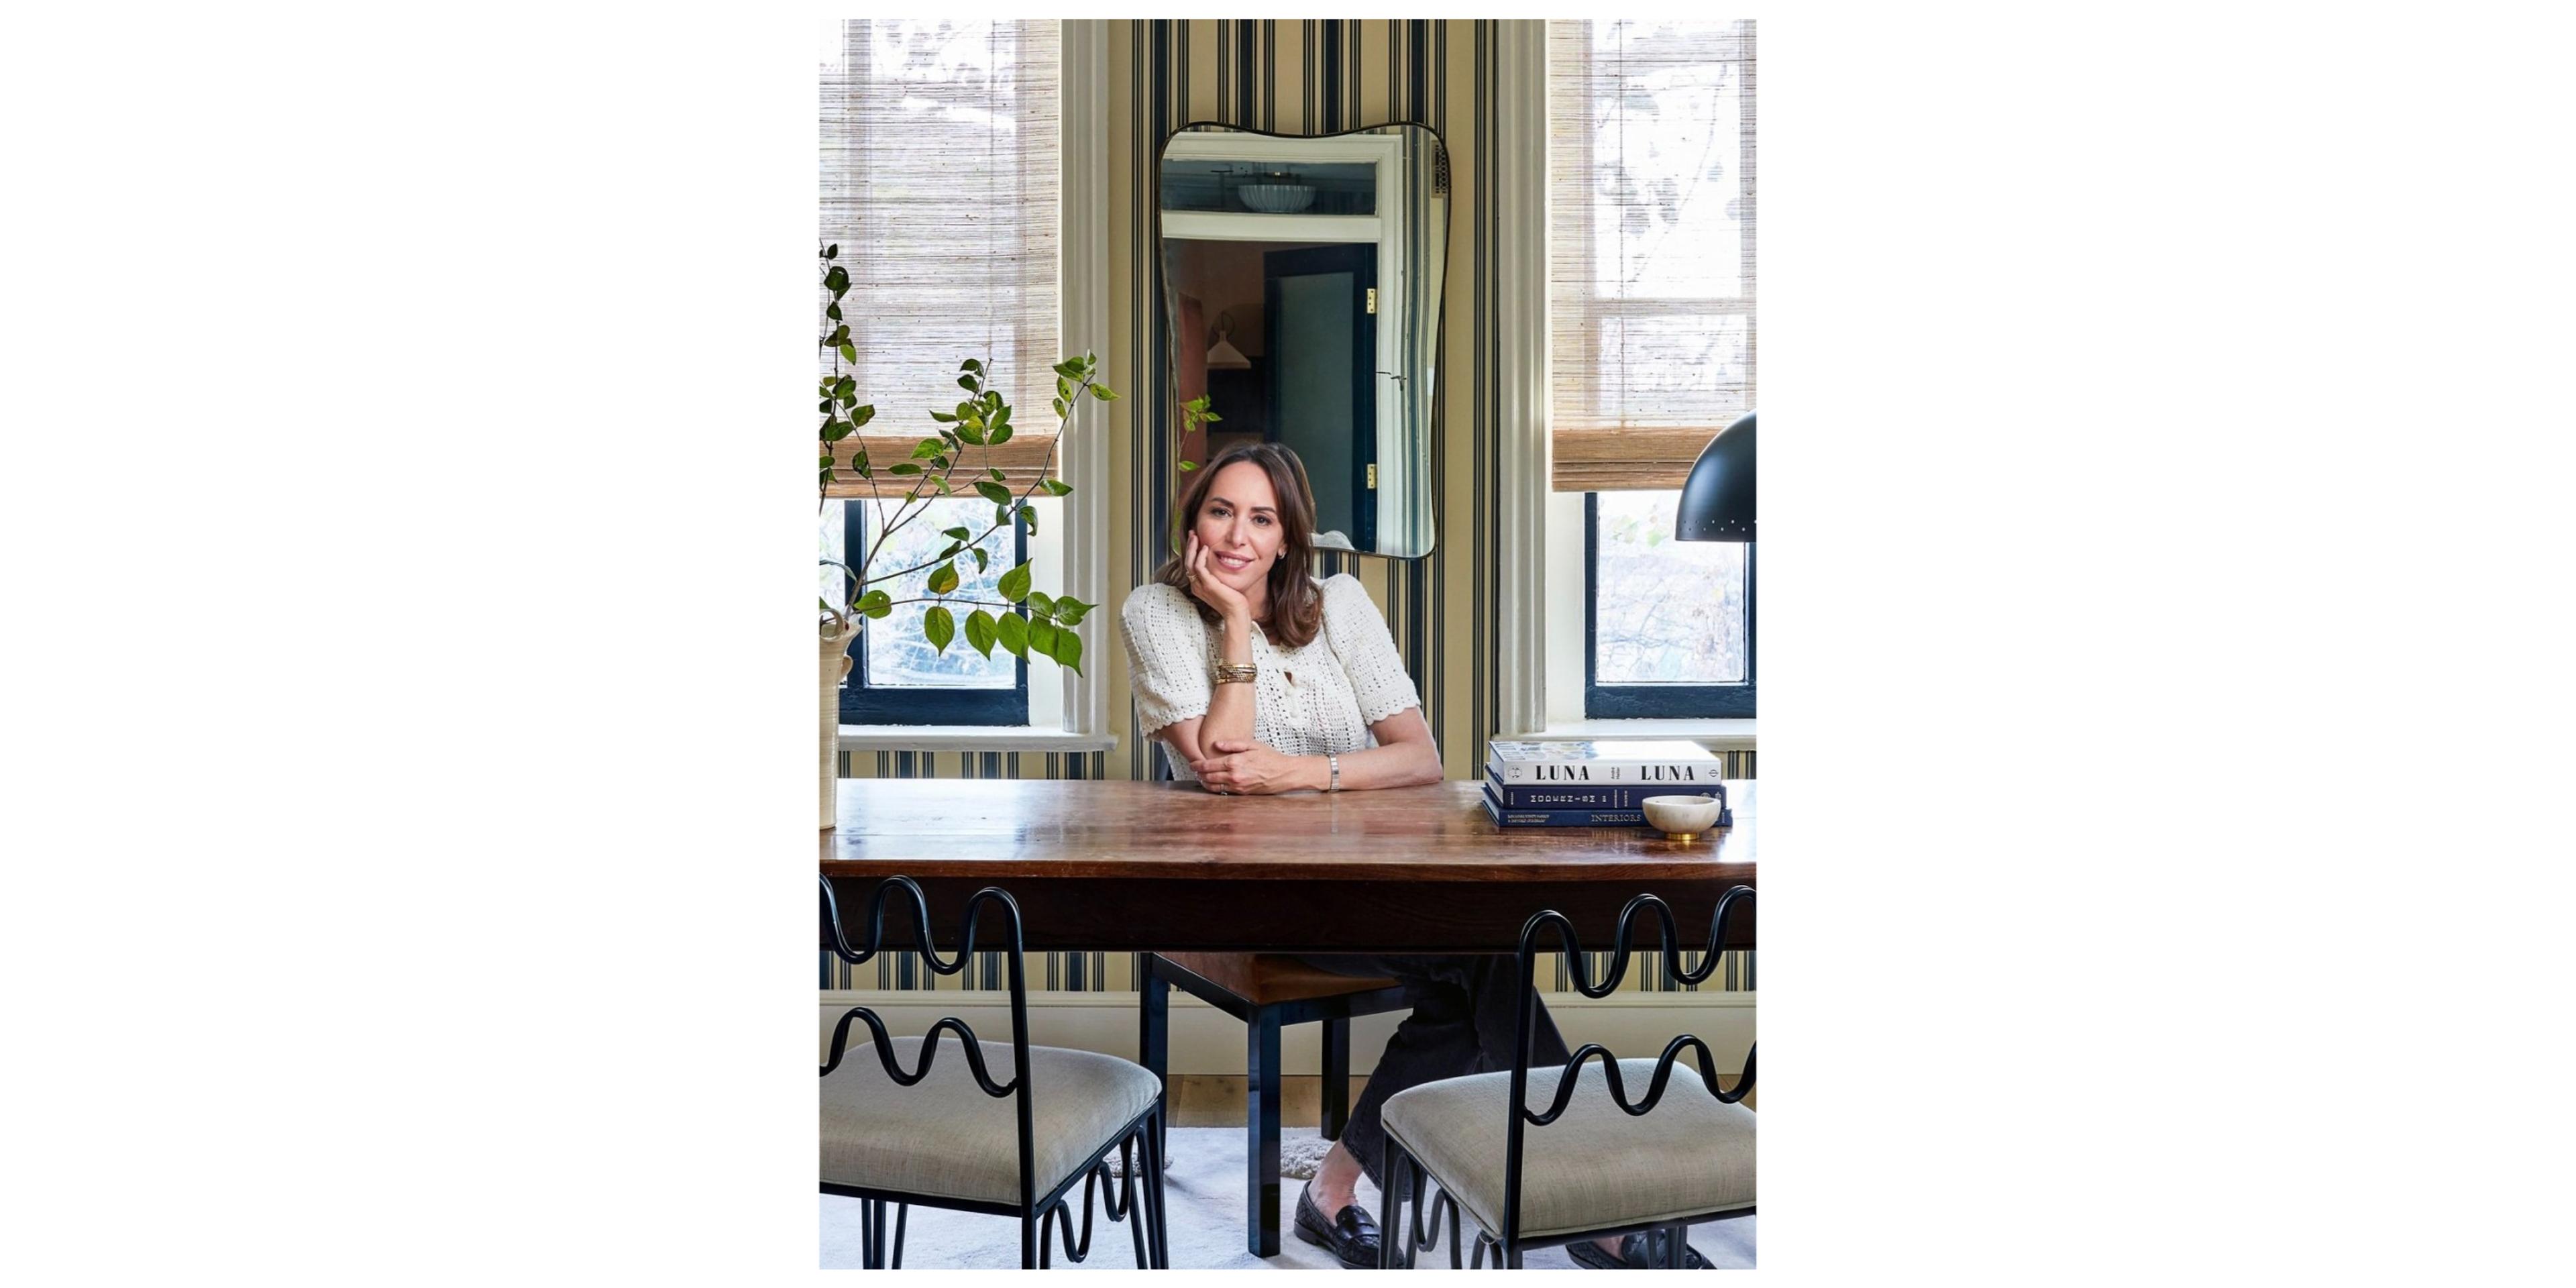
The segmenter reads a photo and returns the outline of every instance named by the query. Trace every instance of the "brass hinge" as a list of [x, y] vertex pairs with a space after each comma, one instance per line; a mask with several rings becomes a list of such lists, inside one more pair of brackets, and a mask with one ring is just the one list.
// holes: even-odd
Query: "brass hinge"
[[1378, 467], [1376, 463], [1371, 463], [1366, 466], [1366, 488], [1374, 491], [1378, 486]]
[[1375, 315], [1378, 311], [1378, 289], [1373, 287], [1366, 290], [1366, 314]]

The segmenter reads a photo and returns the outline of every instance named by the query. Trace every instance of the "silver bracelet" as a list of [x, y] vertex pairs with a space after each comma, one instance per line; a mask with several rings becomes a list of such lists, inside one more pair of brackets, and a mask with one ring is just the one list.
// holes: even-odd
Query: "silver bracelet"
[[1337, 754], [1327, 753], [1328, 767], [1330, 776], [1327, 791], [1336, 793], [1339, 789], [1339, 770]]

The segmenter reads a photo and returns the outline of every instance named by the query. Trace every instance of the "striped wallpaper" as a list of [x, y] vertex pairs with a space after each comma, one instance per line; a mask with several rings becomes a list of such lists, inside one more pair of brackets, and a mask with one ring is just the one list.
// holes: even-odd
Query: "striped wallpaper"
[[[1111, 47], [1110, 339], [1101, 354], [1106, 381], [1124, 394], [1094, 426], [1109, 433], [1110, 478], [1076, 485], [1106, 488], [1110, 530], [1112, 596], [1093, 620], [1110, 632], [1127, 589], [1147, 581], [1165, 553], [1176, 480], [1170, 382], [1154, 224], [1157, 162], [1164, 139], [1185, 124], [1209, 121], [1289, 134], [1324, 133], [1406, 119], [1430, 126], [1449, 149], [1452, 205], [1431, 468], [1439, 544], [1428, 557], [1403, 561], [1330, 552], [1318, 554], [1316, 574], [1354, 573], [1386, 616], [1452, 780], [1475, 778], [1500, 705], [1496, 628], [1499, 539], [1494, 141], [1497, 20], [1442, 20], [1120, 20]], [[841, 773], [861, 777], [1150, 779], [1164, 777], [1136, 726], [1123, 649], [1102, 637], [1085, 649], [1091, 665], [1104, 668], [1117, 747], [1105, 753], [841, 752]], [[1031, 986], [1096, 991], [1133, 991], [1133, 959], [1124, 954], [1044, 954], [1030, 958]], [[824, 954], [824, 988], [933, 987], [918, 961], [869, 964], [853, 982], [845, 965]], [[1705, 988], [1752, 989], [1753, 953], [1733, 953]], [[1755, 777], [1753, 751], [1727, 751], [1729, 777]], [[1669, 986], [1651, 955], [1631, 980], [1649, 990]], [[969, 987], [952, 977], [937, 988]]]

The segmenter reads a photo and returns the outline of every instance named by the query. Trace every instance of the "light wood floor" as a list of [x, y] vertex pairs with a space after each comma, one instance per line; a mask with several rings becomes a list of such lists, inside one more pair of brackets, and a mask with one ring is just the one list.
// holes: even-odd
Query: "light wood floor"
[[[1245, 1120], [1247, 1102], [1246, 1079], [1243, 1075], [1179, 1075], [1171, 1078], [1171, 1125], [1182, 1127], [1241, 1126]], [[1289, 1075], [1284, 1078], [1281, 1090], [1283, 1120], [1289, 1124], [1314, 1125], [1320, 1118], [1321, 1075]], [[1350, 1081], [1350, 1102], [1355, 1104], [1368, 1079], [1354, 1076]]]
[[[1178, 1075], [1171, 1079], [1172, 1125], [1183, 1127], [1241, 1126], [1246, 1114], [1246, 1078], [1240, 1075]], [[1287, 1123], [1311, 1125], [1319, 1121], [1322, 1078], [1318, 1075], [1291, 1075], [1284, 1077], [1281, 1092], [1283, 1118]], [[1367, 1080], [1364, 1076], [1351, 1079], [1350, 1102], [1356, 1103]], [[1743, 1101], [1748, 1108], [1757, 1108], [1758, 1088]], [[1735, 1078], [1723, 1077], [1720, 1084], [1732, 1088]], [[1642, 1094], [1642, 1088], [1630, 1088], [1631, 1096]], [[1676, 1068], [1675, 1077], [1680, 1078], [1687, 1068]]]

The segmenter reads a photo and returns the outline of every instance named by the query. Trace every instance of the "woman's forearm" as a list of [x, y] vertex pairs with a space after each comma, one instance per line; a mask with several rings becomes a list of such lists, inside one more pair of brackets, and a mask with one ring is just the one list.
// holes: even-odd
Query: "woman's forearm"
[[[1396, 743], [1339, 754], [1340, 790], [1361, 790], [1419, 785], [1441, 781], [1445, 773], [1431, 745], [1420, 743]], [[1330, 783], [1330, 767], [1325, 756], [1300, 757], [1308, 771], [1309, 787], [1324, 791]]]
[[[1213, 685], [1209, 707], [1201, 722], [1198, 735], [1200, 747], [1206, 748], [1218, 741], [1252, 741], [1258, 702], [1252, 683], [1226, 683]], [[1252, 663], [1249, 620], [1228, 616], [1220, 625], [1218, 654], [1221, 661], [1238, 665]]]

